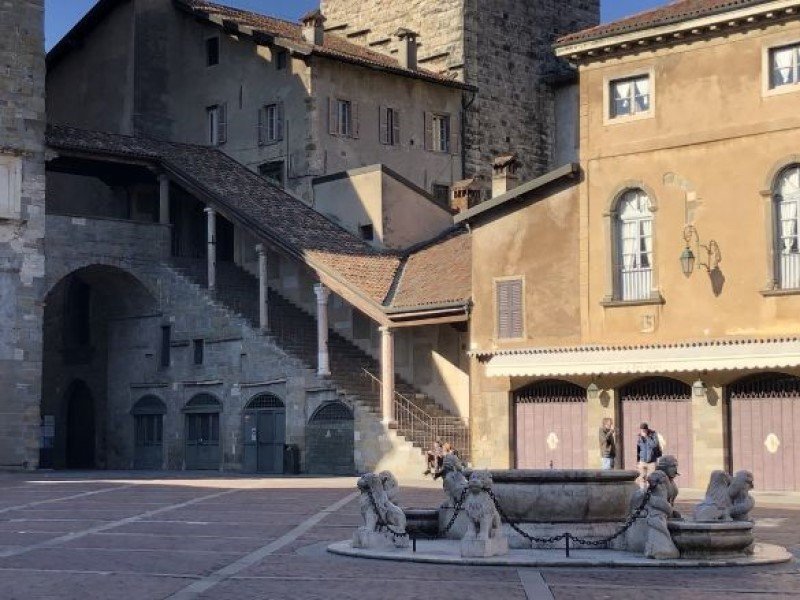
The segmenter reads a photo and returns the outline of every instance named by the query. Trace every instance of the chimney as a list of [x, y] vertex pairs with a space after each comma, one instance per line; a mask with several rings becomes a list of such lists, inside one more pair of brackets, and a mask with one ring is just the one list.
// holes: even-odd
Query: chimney
[[497, 156], [493, 162], [492, 197], [495, 198], [517, 187], [518, 183], [517, 169], [520, 165], [515, 154], [504, 154]]
[[479, 177], [473, 177], [453, 183], [450, 207], [453, 212], [458, 213], [468, 210], [481, 203], [483, 199], [483, 186]]
[[398, 57], [398, 61], [401, 67], [412, 70], [417, 70], [417, 42], [418, 34], [406, 28], [399, 28], [394, 35], [399, 39]]
[[308, 13], [301, 17], [302, 29], [302, 35], [305, 41], [316, 46], [322, 46], [324, 42], [324, 24], [326, 20], [318, 8]]

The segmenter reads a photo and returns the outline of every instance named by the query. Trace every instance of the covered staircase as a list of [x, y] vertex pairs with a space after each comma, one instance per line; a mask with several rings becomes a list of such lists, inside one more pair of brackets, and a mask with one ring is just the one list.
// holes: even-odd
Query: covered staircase
[[[454, 415], [396, 374], [396, 389], [395, 406], [397, 421], [397, 433], [419, 450], [430, 448], [434, 438], [439, 437], [454, 444], [464, 461], [469, 459], [469, 430], [463, 420]], [[375, 375], [381, 372], [379, 362], [340, 334], [330, 329], [329, 334], [330, 375], [329, 379], [338, 391], [359, 404], [379, 419], [381, 415], [380, 382]], [[270, 289], [269, 294], [269, 311], [270, 335], [285, 352], [296, 357], [315, 370], [317, 365], [317, 318]], [[233, 263], [221, 262], [217, 264], [216, 285], [212, 299], [249, 322], [256, 330], [259, 325], [259, 286], [257, 278]], [[204, 260], [172, 259], [172, 267], [196, 284], [207, 286], [207, 266]]]

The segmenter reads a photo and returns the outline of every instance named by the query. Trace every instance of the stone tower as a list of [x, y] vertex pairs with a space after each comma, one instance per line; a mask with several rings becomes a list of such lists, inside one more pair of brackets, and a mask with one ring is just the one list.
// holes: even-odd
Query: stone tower
[[[600, 0], [321, 0], [322, 11], [327, 18], [326, 28], [355, 42], [389, 54], [397, 53], [398, 42], [394, 33], [402, 27], [419, 33], [418, 63], [421, 68], [447, 73], [479, 88], [475, 98], [465, 95], [464, 129], [465, 171], [466, 175], [481, 175], [488, 183], [493, 159], [500, 154], [515, 153], [520, 159], [519, 177], [523, 182], [555, 166], [555, 97], [569, 70], [555, 58], [551, 47], [554, 40], [561, 35], [595, 25], [599, 22]], [[576, 121], [578, 107], [572, 94]]]
[[0, 3], [0, 178], [0, 338], [0, 469], [17, 468], [33, 468], [37, 467], [40, 429], [39, 415], [42, 359], [42, 289], [44, 274], [45, 179], [44, 140], [45, 107], [44, 0], [11, 0]]

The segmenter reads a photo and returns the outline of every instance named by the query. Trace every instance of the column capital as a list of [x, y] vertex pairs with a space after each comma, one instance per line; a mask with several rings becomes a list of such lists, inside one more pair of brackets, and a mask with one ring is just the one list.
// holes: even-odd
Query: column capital
[[215, 215], [216, 213], [216, 209], [212, 207], [206, 207], [205, 209], [204, 207], [204, 212], [209, 215]]
[[330, 291], [328, 287], [321, 283], [314, 284], [314, 292], [317, 298], [317, 302], [320, 304], [326, 303], [330, 295]]
[[388, 326], [381, 326], [378, 328], [382, 335], [392, 336], [395, 332], [394, 328], [392, 328]]
[[170, 180], [170, 176], [166, 173], [162, 172], [157, 175], [157, 178], [160, 183], [167, 182], [171, 181]]
[[261, 243], [260, 243], [255, 246], [255, 250], [258, 255], [261, 256], [265, 255], [267, 251], [265, 245]]

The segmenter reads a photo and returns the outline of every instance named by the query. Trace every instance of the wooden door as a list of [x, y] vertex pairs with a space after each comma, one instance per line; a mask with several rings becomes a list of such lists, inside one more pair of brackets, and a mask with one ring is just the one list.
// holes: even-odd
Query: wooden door
[[678, 459], [680, 474], [679, 485], [686, 487], [693, 487], [693, 434], [691, 396], [691, 387], [679, 381], [663, 378], [655, 378], [633, 383], [620, 390], [621, 405], [624, 467], [628, 469], [637, 469], [636, 451], [640, 424], [645, 422], [659, 435], [664, 455], [673, 455]]
[[586, 394], [584, 389], [567, 382], [550, 381], [537, 383], [515, 393], [515, 423], [516, 463], [518, 469], [586, 469], [587, 457], [587, 425]]
[[257, 422], [258, 456], [258, 473], [279, 474], [284, 473], [283, 462], [285, 439], [285, 409], [267, 409], [258, 412]]
[[186, 415], [186, 450], [185, 454], [186, 470], [216, 470], [220, 468], [221, 449], [219, 442], [219, 413], [192, 413]]
[[307, 427], [307, 472], [316, 474], [351, 475], [355, 474], [354, 455], [354, 421], [352, 412], [342, 403], [334, 402], [320, 408], [312, 417]]
[[163, 415], [159, 414], [134, 415], [135, 436], [134, 459], [134, 468], [152, 470], [161, 469], [163, 464]]
[[778, 374], [749, 379], [730, 387], [729, 392], [731, 423], [731, 455], [733, 471], [746, 470], [753, 472], [755, 489], [770, 491], [800, 491], [800, 419], [800, 379]]

